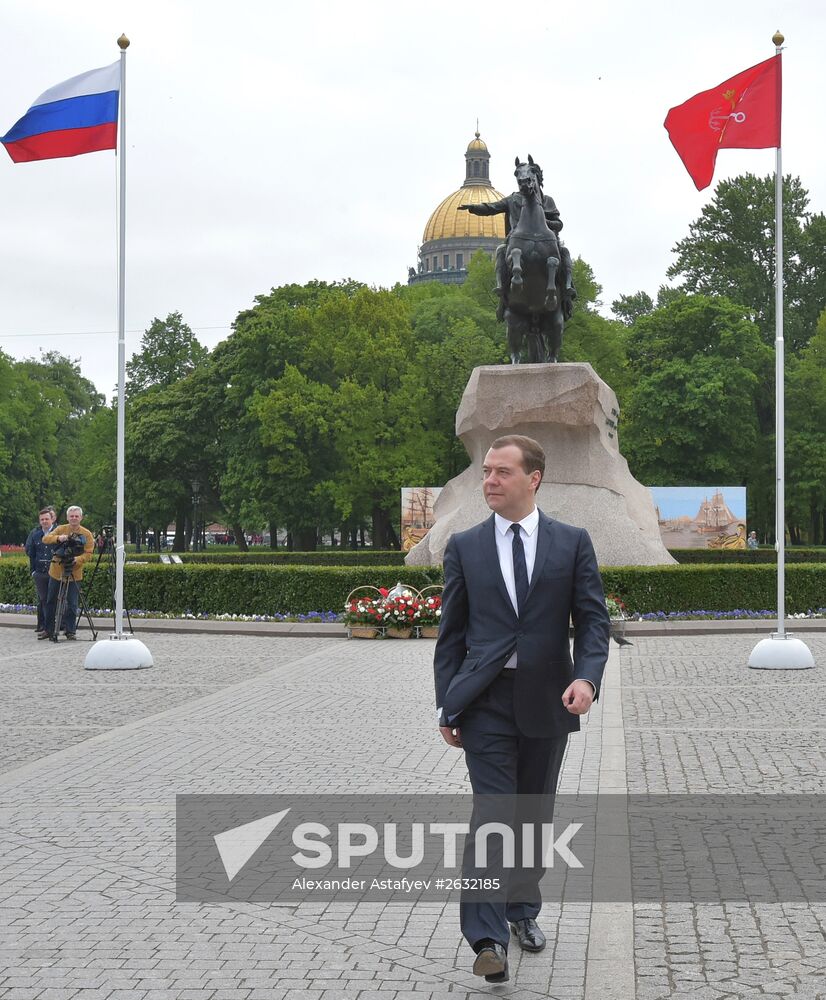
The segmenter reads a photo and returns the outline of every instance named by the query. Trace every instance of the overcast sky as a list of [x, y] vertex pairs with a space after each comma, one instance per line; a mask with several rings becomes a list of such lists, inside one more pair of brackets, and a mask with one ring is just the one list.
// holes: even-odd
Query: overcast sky
[[[384, 287], [406, 279], [430, 212], [464, 180], [464, 151], [478, 119], [491, 153], [491, 180], [503, 192], [513, 191], [512, 158], [533, 153], [563, 216], [567, 246], [590, 264], [603, 288], [604, 312], [617, 295], [643, 289], [654, 295], [672, 258], [670, 251], [714, 191], [696, 192], [661, 125], [668, 108], [773, 55], [772, 33], [784, 31], [784, 172], [800, 175], [817, 212], [826, 209], [822, 99], [826, 91], [826, 5], [821, 0], [664, 2], [600, 0], [522, 5], [487, 2], [374, 2], [163, 0], [1, 0], [0, 135], [7, 131], [40, 93], [62, 80], [118, 59], [117, 37], [124, 31], [132, 41], [127, 58], [127, 329], [130, 354], [153, 319], [178, 309], [203, 343], [212, 348], [256, 295], [286, 282], [351, 277]], [[3, 238], [0, 244], [0, 349], [19, 358], [55, 349], [81, 360], [82, 371], [109, 395], [116, 383], [116, 157], [110, 152], [16, 165], [0, 150]], [[746, 171], [773, 172], [774, 150], [723, 150], [714, 181]]]

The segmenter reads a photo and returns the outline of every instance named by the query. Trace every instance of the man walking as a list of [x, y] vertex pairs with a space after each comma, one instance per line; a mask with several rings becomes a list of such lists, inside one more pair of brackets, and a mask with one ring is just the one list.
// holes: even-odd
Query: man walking
[[[587, 532], [551, 519], [536, 508], [535, 497], [544, 473], [545, 455], [537, 441], [517, 434], [496, 439], [483, 460], [483, 493], [493, 515], [479, 525], [451, 537], [444, 555], [445, 584], [440, 631], [434, 658], [437, 712], [441, 734], [449, 745], [463, 748], [474, 795], [545, 796], [554, 794], [569, 732], [579, 730], [579, 716], [587, 712], [598, 693], [608, 652], [610, 624], [594, 549]], [[460, 917], [463, 935], [476, 953], [473, 972], [491, 982], [508, 981], [509, 923], [523, 951], [541, 951], [547, 942], [536, 920], [542, 906], [538, 887], [542, 868], [520, 872], [518, 899], [461, 902]], [[572, 660], [569, 641], [569, 620], [573, 621], [575, 637]]]
[[64, 571], [68, 574], [69, 579], [67, 592], [66, 609], [64, 620], [67, 639], [74, 640], [78, 610], [78, 584], [83, 574], [83, 564], [94, 551], [94, 538], [91, 532], [80, 524], [84, 511], [78, 506], [69, 506], [67, 510], [68, 524], [53, 528], [43, 539], [45, 543], [58, 547], [69, 540], [70, 536], [81, 537], [84, 542], [83, 551], [77, 555], [71, 563], [55, 554], [49, 566], [49, 580], [45, 618], [47, 631], [38, 638], [50, 638], [57, 642], [57, 628], [60, 623], [55, 622], [57, 598]]
[[43, 542], [44, 535], [49, 532], [56, 521], [56, 513], [53, 507], [49, 506], [39, 510], [39, 526], [32, 530], [26, 540], [24, 548], [30, 562], [30, 569], [38, 597], [36, 631], [38, 638], [46, 638], [45, 610], [49, 577], [49, 569], [54, 547]]

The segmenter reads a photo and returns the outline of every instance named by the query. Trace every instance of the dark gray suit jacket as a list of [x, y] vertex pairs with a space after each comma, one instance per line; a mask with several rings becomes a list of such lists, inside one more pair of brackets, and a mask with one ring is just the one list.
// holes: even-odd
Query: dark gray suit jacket
[[[481, 524], [451, 537], [444, 555], [445, 584], [440, 628], [434, 656], [436, 704], [443, 709], [439, 725], [461, 724], [460, 713], [494, 680], [515, 648], [517, 654], [514, 701], [517, 726], [528, 737], [549, 737], [579, 730], [579, 717], [568, 712], [561, 703], [562, 692], [574, 678], [592, 682], [598, 695], [609, 647], [610, 622], [594, 549], [586, 531], [549, 518], [539, 510], [537, 549], [526, 605], [518, 617], [514, 610], [498, 563], [494, 515]], [[573, 621], [575, 637], [573, 659], [570, 652], [569, 619]]]

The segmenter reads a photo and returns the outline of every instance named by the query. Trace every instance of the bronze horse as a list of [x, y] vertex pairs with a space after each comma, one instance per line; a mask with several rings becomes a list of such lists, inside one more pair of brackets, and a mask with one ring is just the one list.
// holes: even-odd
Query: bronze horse
[[505, 285], [503, 289], [504, 317], [507, 327], [508, 345], [512, 363], [518, 364], [522, 361], [523, 346], [527, 340], [527, 359], [528, 363], [557, 362], [564, 328], [563, 291], [558, 285], [560, 262], [560, 252], [556, 234], [548, 227], [544, 209], [541, 171], [529, 154], [527, 163], [521, 163], [517, 156], [515, 175], [524, 204], [517, 225], [510, 232], [507, 240]]

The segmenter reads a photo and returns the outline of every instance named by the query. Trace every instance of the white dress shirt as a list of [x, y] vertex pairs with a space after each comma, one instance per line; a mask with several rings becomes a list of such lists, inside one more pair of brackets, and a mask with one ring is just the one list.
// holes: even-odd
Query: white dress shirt
[[[518, 523], [525, 556], [528, 584], [530, 585], [535, 562], [538, 535], [539, 513], [535, 506], [531, 513], [519, 522], [512, 522], [502, 517], [497, 512], [494, 516], [495, 522], [495, 537], [500, 568], [513, 608], [518, 613], [513, 562], [513, 544], [514, 532], [510, 530], [513, 523]], [[502, 669], [513, 669], [517, 667], [515, 650]]]

